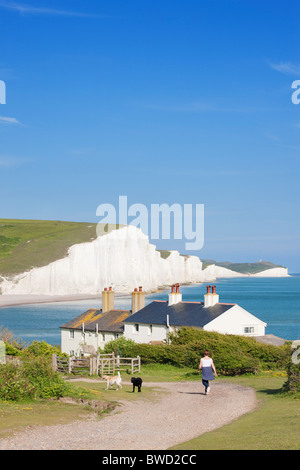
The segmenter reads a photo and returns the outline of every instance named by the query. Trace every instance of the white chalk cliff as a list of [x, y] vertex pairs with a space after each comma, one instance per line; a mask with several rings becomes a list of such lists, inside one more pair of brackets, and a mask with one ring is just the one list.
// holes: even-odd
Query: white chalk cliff
[[[69, 248], [67, 256], [43, 267], [34, 268], [11, 279], [2, 278], [0, 285], [2, 294], [9, 295], [61, 295], [84, 294], [98, 294], [106, 287], [112, 286], [116, 292], [129, 293], [136, 287], [142, 286], [144, 291], [152, 291], [160, 287], [177, 283], [184, 284], [211, 281], [217, 278], [246, 276], [225, 268], [212, 265], [203, 270], [201, 260], [195, 256], [183, 256], [177, 251], [172, 251], [166, 259], [162, 258], [154, 245], [150, 243], [148, 237], [139, 229], [133, 226], [128, 226], [99, 237], [93, 241], [74, 245]], [[288, 271], [283, 268], [273, 268], [271, 275], [286, 276]], [[264, 271], [266, 277], [268, 271]]]

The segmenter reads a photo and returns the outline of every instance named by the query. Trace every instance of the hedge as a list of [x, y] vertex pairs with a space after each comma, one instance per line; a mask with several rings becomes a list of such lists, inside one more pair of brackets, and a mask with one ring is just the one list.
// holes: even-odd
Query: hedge
[[105, 347], [103, 352], [108, 353], [114, 351], [121, 356], [126, 357], [133, 357], [140, 356], [142, 364], [160, 363], [161, 364], [170, 364], [182, 367], [198, 368], [200, 359], [205, 349], [209, 350], [213, 359], [218, 373], [225, 375], [237, 375], [247, 373], [256, 373], [260, 370], [277, 369], [284, 369], [287, 364], [290, 351], [289, 345], [279, 347], [260, 343], [254, 339], [235, 335], [227, 335], [191, 328], [183, 327], [174, 334], [170, 334], [170, 344], [153, 345], [136, 343], [131, 340], [127, 340], [123, 337], [109, 343]]

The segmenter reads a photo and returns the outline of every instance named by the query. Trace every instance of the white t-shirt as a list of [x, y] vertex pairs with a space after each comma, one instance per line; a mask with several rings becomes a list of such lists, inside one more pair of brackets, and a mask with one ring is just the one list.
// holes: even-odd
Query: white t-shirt
[[210, 358], [202, 358], [202, 367], [211, 367], [212, 365], [212, 359]]

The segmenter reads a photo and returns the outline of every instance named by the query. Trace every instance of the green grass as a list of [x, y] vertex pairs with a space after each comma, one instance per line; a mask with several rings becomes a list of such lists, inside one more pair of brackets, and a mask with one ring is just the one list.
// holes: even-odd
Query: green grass
[[72, 381], [73, 386], [78, 390], [78, 393], [83, 392], [89, 399], [94, 400], [106, 401], [116, 404], [120, 400], [126, 399], [127, 400], [139, 400], [141, 397], [144, 400], [154, 400], [154, 395], [152, 387], [143, 387], [143, 394], [138, 393], [136, 388], [135, 393], [132, 392], [133, 388], [130, 382], [130, 376], [122, 375], [123, 382], [122, 387], [119, 391], [115, 385], [106, 391], [106, 383], [104, 380], [99, 382], [99, 379], [92, 382], [91, 381], [81, 382]]
[[[96, 230], [97, 224], [93, 223], [85, 223], [54, 221], [29, 220], [0, 219], [0, 275], [8, 276], [14, 275], [29, 270], [34, 267], [41, 267], [66, 256], [70, 246], [78, 243], [89, 242], [95, 239], [97, 236]], [[103, 232], [108, 233], [114, 227], [110, 225], [103, 225]]]
[[186, 368], [180, 368], [172, 365], [166, 364], [151, 364], [147, 365], [143, 365], [141, 373], [144, 381], [147, 382], [159, 382], [182, 381], [186, 381], [199, 380], [200, 376], [194, 369], [185, 367]]
[[5, 438], [15, 432], [22, 431], [23, 428], [27, 426], [40, 426], [60, 424], [66, 424], [74, 421], [80, 419], [88, 418], [92, 413], [92, 408], [62, 403], [58, 401], [46, 400], [41, 400], [41, 401], [26, 403], [11, 403], [0, 401], [0, 438]]
[[237, 420], [217, 430], [204, 434], [197, 438], [174, 447], [172, 450], [300, 450], [300, 400], [291, 396], [280, 393], [281, 387], [286, 378], [282, 377], [278, 377], [274, 376], [254, 376], [234, 378], [227, 379], [223, 378], [218, 380], [227, 381], [254, 388], [257, 392], [258, 406], [256, 410], [243, 416]]
[[[15, 432], [21, 431], [27, 426], [42, 426], [60, 424], [66, 424], [81, 419], [86, 419], [96, 414], [95, 411], [88, 403], [94, 401], [100, 402], [103, 406], [103, 410], [98, 413], [99, 419], [110, 410], [118, 406], [119, 401], [125, 400], [141, 400], [151, 402], [159, 398], [157, 390], [153, 391], [152, 387], [143, 387], [143, 393], [132, 393], [132, 387], [129, 376], [123, 375], [124, 383], [122, 389], [116, 391], [116, 385], [106, 391], [106, 382], [97, 380], [93, 381], [71, 381], [72, 385], [72, 392], [70, 396], [73, 401], [72, 404], [57, 400], [35, 400], [23, 402], [12, 402], [0, 401], [0, 438], [5, 438]], [[84, 405], [75, 404], [78, 399], [84, 399]]]

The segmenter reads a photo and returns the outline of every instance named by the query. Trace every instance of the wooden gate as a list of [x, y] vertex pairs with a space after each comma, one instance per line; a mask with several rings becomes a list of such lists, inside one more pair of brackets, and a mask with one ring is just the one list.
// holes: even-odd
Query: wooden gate
[[132, 374], [140, 371], [141, 361], [139, 355], [135, 358], [123, 358], [112, 353], [110, 354], [100, 354], [89, 358], [59, 357], [54, 354], [52, 356], [52, 366], [55, 371], [65, 373], [97, 375], [103, 376], [104, 375], [115, 375], [117, 371], [125, 371]]

